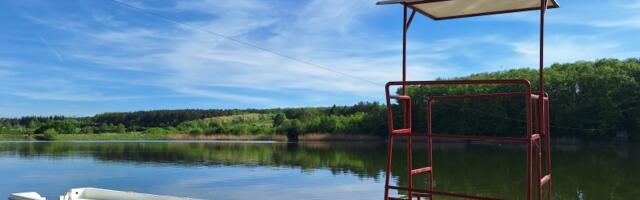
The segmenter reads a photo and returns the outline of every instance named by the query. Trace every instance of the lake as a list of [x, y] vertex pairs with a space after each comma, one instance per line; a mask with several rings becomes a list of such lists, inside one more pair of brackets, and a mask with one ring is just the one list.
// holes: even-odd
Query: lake
[[[302, 143], [250, 142], [167, 142], [163, 141], [124, 142], [0, 142], [0, 198], [5, 198], [12, 192], [36, 191], [50, 199], [55, 199], [72, 187], [93, 187], [209, 199], [382, 199], [384, 183], [385, 144], [381, 142], [324, 142]], [[631, 145], [565, 145], [555, 144], [552, 152], [555, 199], [637, 199], [640, 195], [640, 149]], [[461, 143], [435, 143], [434, 154], [435, 190], [459, 192], [510, 199], [523, 199], [525, 190], [525, 147], [503, 144]], [[406, 185], [406, 176], [402, 171], [406, 164], [404, 157], [406, 150], [399, 147], [395, 152], [393, 184]], [[426, 148], [418, 144], [414, 154], [415, 166], [425, 165]], [[413, 179], [420, 188], [426, 186], [426, 177], [420, 176]]]

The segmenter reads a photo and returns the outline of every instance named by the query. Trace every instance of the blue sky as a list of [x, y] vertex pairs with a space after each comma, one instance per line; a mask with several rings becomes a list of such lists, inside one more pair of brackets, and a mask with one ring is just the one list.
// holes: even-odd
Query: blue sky
[[[126, 8], [108, 0], [67, 0], [61, 1], [3, 0], [0, 6], [0, 118], [30, 115], [54, 115], [85, 116], [103, 112], [161, 109], [208, 108], [257, 108], [348, 105], [363, 101], [382, 101], [384, 93], [382, 83], [401, 79], [401, 7], [397, 5], [377, 6], [371, 0], [319, 0], [303, 1], [239, 0], [235, 1], [207, 0], [174, 1], [170, 0], [128, 0], [124, 2], [205, 30], [225, 35], [236, 40], [245, 41], [276, 52], [355, 76], [359, 79], [331, 72], [253, 48], [207, 33]], [[408, 35], [408, 67], [410, 80], [460, 76], [474, 73], [537, 66], [537, 12], [521, 13], [435, 22], [422, 16], [417, 16]], [[562, 8], [549, 11], [547, 18], [546, 64], [603, 58], [619, 58], [640, 57], [640, 0], [559, 0]]]

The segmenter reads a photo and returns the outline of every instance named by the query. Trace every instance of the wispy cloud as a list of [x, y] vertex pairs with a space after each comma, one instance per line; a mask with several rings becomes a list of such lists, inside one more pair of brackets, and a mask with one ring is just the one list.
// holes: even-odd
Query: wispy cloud
[[0, 77], [3, 78], [11, 75], [12, 73], [11, 71], [7, 69], [2, 69], [4, 68], [0, 67]]
[[28, 78], [20, 76], [12, 76], [4, 80], [8, 81], [0, 85], [0, 93], [6, 96], [7, 95], [22, 97], [27, 99], [36, 100], [70, 101], [115, 101], [148, 98], [148, 96], [140, 95], [130, 95], [126, 96], [122, 95], [105, 95], [104, 93], [97, 91], [91, 87], [78, 85], [69, 80], [59, 79], [50, 79], [34, 81]]
[[[379, 90], [378, 86], [355, 80], [263, 51], [231, 42], [197, 30], [186, 30], [175, 24], [168, 24], [181, 30], [168, 35], [165, 31], [139, 27], [95, 32], [83, 25], [67, 25], [55, 27], [74, 27], [72, 30], [94, 36], [88, 41], [82, 41], [91, 48], [73, 53], [73, 57], [101, 65], [123, 69], [145, 71], [160, 71], [158, 85], [166, 87], [180, 93], [193, 95], [196, 87], [224, 86], [228, 87], [249, 88], [257, 90], [304, 89], [325, 92], [354, 92], [365, 95]], [[354, 3], [347, 4], [344, 12], [330, 9], [317, 11], [316, 5], [324, 2], [317, 1], [310, 2], [301, 8], [302, 12], [290, 13], [275, 17], [269, 6], [259, 2], [237, 2], [222, 4], [218, 2], [197, 1], [195, 2], [181, 2], [176, 5], [177, 10], [206, 12], [216, 17], [212, 20], [195, 24], [203, 29], [219, 31], [223, 34], [264, 45], [271, 49], [314, 62], [318, 62], [331, 68], [368, 79], [379, 80], [395, 79], [388, 75], [397, 70], [385, 66], [399, 59], [384, 57], [372, 59], [368, 55], [375, 52], [357, 52], [357, 56], [349, 57], [325, 51], [329, 49], [339, 49], [347, 43], [358, 44], [362, 41], [347, 34], [338, 40], [330, 34], [317, 34], [302, 38], [298, 35], [308, 35], [315, 31], [328, 31], [338, 33], [346, 33], [359, 28], [356, 24], [362, 12], [346, 12], [358, 4]], [[273, 34], [259, 40], [251, 38], [252, 34], [269, 30]], [[112, 49], [111, 53], [98, 52], [92, 51], [100, 47], [106, 47]], [[350, 19], [339, 23], [331, 22], [341, 18]], [[164, 33], [165, 38], [157, 38], [158, 33]], [[374, 51], [381, 46], [374, 45], [371, 49]], [[133, 46], [122, 48], [110, 48], [115, 46]], [[211, 97], [219, 97], [225, 95], [204, 95]], [[287, 16], [293, 17], [294, 23], [287, 23], [292, 19]], [[148, 47], [151, 51], [139, 50]], [[312, 23], [306, 23], [311, 18]], [[357, 63], [352, 60], [363, 61]], [[260, 98], [247, 98], [256, 100]]]
[[233, 101], [237, 101], [245, 103], [263, 103], [270, 104], [275, 102], [268, 98], [264, 98], [256, 97], [245, 95], [240, 95], [231, 93], [219, 92], [212, 90], [206, 90], [190, 88], [184, 88], [176, 90], [179, 92], [185, 94], [196, 96], [212, 98], [217, 99]]
[[110, 96], [96, 95], [78, 94], [63, 92], [43, 92], [39, 93], [33, 92], [14, 92], [8, 94], [12, 95], [19, 96], [31, 99], [38, 100], [43, 100], [66, 101], [109, 101], [128, 100], [145, 98], [149, 97], [141, 96]]
[[614, 19], [602, 20], [595, 20], [591, 22], [587, 22], [587, 25], [588, 24], [595, 27], [608, 28], [623, 28], [627, 29], [634, 28], [640, 28], [640, 14], [634, 16], [625, 17], [621, 17], [617, 19], [613, 20]]
[[0, 77], [3, 77], [8, 76], [13, 74], [13, 71], [12, 73], [11, 69], [14, 64], [13, 63], [8, 61], [0, 60]]
[[[605, 55], [608, 57], [622, 58], [626, 57], [628, 52], [620, 48], [620, 44], [614, 41], [602, 40], [602, 36], [592, 35], [567, 35], [559, 34], [546, 37], [545, 43], [545, 67], [555, 63], [561, 63], [592, 60], [595, 58], [601, 58]], [[491, 61], [497, 67], [507, 65], [517, 67], [528, 67], [537, 68], [539, 56], [539, 41], [534, 39], [522, 39], [524, 40], [510, 41], [500, 40], [495, 42], [502, 44], [511, 49], [514, 55], [505, 57], [501, 59]]]

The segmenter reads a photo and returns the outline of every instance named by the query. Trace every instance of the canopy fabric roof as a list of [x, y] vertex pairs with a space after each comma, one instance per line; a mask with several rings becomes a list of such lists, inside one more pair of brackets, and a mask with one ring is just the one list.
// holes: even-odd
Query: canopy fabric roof
[[[457, 18], [477, 16], [516, 12], [534, 10], [539, 10], [541, 6], [541, 0], [384, 0], [377, 2], [378, 5], [389, 4], [395, 4], [399, 3], [404, 4], [422, 14], [436, 20], [450, 19]], [[559, 4], [554, 0], [549, 0], [547, 4], [547, 8], [558, 8]]]

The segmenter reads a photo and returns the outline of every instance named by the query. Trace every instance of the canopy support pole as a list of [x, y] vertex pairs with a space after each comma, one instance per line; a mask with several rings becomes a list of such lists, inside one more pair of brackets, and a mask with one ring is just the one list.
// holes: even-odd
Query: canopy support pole
[[[402, 81], [405, 82], [406, 82], [406, 38], [408, 26], [407, 21], [407, 5], [405, 4], [403, 4], [403, 42], [402, 46], [403, 50], [402, 57]], [[403, 92], [403, 95], [407, 95], [406, 83], [405, 85], [404, 83], [402, 88]]]
[[[403, 63], [402, 67], [403, 69], [402, 71], [403, 75], [402, 79], [403, 83], [406, 83], [406, 71], [407, 73], [406, 64], [407, 59], [406, 56], [406, 47], [407, 33], [416, 12], [416, 10], [412, 9], [412, 13], [407, 20], [407, 12], [408, 6], [407, 4], [403, 4], [403, 58], [402, 56]], [[407, 88], [407, 84], [403, 84], [402, 90], [404, 96], [408, 96]], [[405, 126], [409, 128], [411, 121], [410, 123], [411, 118], [405, 118]], [[402, 107], [404, 112], [411, 112], [411, 109], [404, 106]], [[408, 142], [409, 146], [410, 146], [411, 142]]]
[[[551, 170], [550, 147], [550, 125], [548, 115], [549, 117], [549, 108], [547, 108], [549, 105], [547, 98], [546, 102], [544, 97], [546, 96], [544, 85], [544, 27], [546, 11], [548, 8], [548, 0], [541, 0], [540, 19], [540, 55], [539, 72], [540, 90], [539, 94], [542, 98], [538, 98], [539, 107], [538, 111], [539, 121], [539, 131], [545, 138], [546, 165], [545, 167], [546, 169], [545, 178], [549, 177], [548, 178], [546, 183], [548, 188], [547, 198], [550, 200], [552, 199]], [[542, 190], [544, 182], [544, 178], [541, 179], [542, 165], [539, 163], [538, 166], [538, 181], [536, 182], [538, 187], [538, 199], [543, 199], [542, 195]], [[539, 158], [542, 156], [541, 148], [542, 150], [542, 140], [540, 140], [538, 144], [538, 163], [543, 161]]]
[[[546, 122], [547, 111], [545, 103], [544, 74], [544, 30], [545, 16], [548, 5], [548, 0], [540, 0], [540, 13], [539, 36], [539, 90], [538, 94], [541, 98], [537, 99], [537, 133], [540, 135], [545, 137], [546, 149], [546, 164], [547, 172], [550, 178], [550, 172], [549, 131]], [[528, 151], [527, 155], [528, 159], [527, 168], [528, 175], [527, 180], [528, 191], [527, 194], [527, 199], [532, 199], [533, 161], [533, 145], [530, 141], [528, 145]], [[541, 154], [541, 140], [537, 140], [536, 148], [538, 156], [537, 165], [537, 178], [535, 182], [537, 189], [537, 199], [542, 199], [542, 184], [540, 183], [541, 179], [542, 167], [540, 158]], [[550, 179], [549, 181], [549, 189], [548, 198], [551, 199], [551, 192]], [[529, 134], [530, 140], [531, 138], [531, 134]]]
[[407, 32], [409, 28], [415, 15], [416, 11], [414, 10], [412, 10], [412, 12], [407, 22], [406, 23], [406, 30]]
[[[412, 13], [410, 15], [408, 19], [407, 18], [407, 4], [403, 4], [403, 48], [402, 63], [403, 61], [402, 68], [402, 81], [406, 83], [406, 43], [407, 33], [410, 26], [414, 18], [416, 12], [417, 11], [412, 9]], [[403, 95], [407, 95], [407, 93], [406, 84], [403, 84]]]

